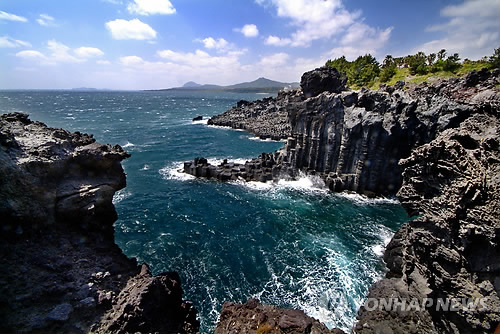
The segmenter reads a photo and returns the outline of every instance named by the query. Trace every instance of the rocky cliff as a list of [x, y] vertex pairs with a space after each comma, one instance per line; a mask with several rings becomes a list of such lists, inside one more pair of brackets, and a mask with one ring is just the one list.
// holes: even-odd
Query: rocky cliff
[[195, 333], [200, 329], [196, 317], [196, 311], [190, 303], [183, 301], [179, 276], [175, 273], [166, 273], [153, 277], [147, 266], [138, 266], [135, 260], [127, 258], [113, 241], [113, 224], [117, 217], [112, 201], [114, 193], [125, 186], [125, 176], [120, 162], [130, 156], [118, 146], [100, 145], [92, 136], [50, 128], [39, 122], [33, 122], [24, 114], [17, 113], [0, 115], [0, 259], [0, 297], [1, 301], [0, 328], [1, 333], [128, 333], [132, 332]]
[[[384, 256], [389, 270], [387, 278], [377, 283], [372, 287], [368, 298], [397, 298], [399, 303], [416, 301], [411, 310], [395, 307], [388, 310], [383, 307], [373, 310], [373, 304], [361, 308], [356, 333], [390, 332], [401, 333], [492, 333], [500, 322], [500, 125], [497, 115], [477, 114], [466, 120], [458, 128], [446, 130], [431, 142], [414, 150], [410, 157], [400, 162], [403, 173], [403, 184], [397, 195], [408, 214], [419, 217], [401, 227], [388, 246]], [[451, 310], [447, 306], [457, 306]]]
[[[203, 158], [186, 164], [185, 171], [196, 176], [264, 181], [294, 176], [299, 171], [321, 175], [329, 187], [336, 191], [349, 190], [371, 195], [397, 195], [410, 216], [419, 217], [404, 225], [396, 234], [383, 255], [388, 267], [387, 278], [376, 283], [371, 289], [367, 301], [380, 304], [361, 307], [355, 333], [492, 333], [500, 321], [500, 203], [499, 198], [500, 164], [499, 131], [500, 92], [498, 88], [500, 71], [473, 71], [463, 78], [440, 79], [430, 84], [411, 85], [399, 82], [393, 87], [383, 86], [378, 90], [345, 91], [344, 82], [336, 72], [334, 80], [325, 80], [325, 68], [303, 74], [302, 90], [286, 93], [294, 98], [282, 103], [283, 94], [268, 103], [281, 105], [288, 118], [290, 133], [284, 149], [271, 154], [265, 154], [241, 166], [226, 162], [219, 166], [209, 166]], [[395, 307], [380, 303], [395, 303]]]

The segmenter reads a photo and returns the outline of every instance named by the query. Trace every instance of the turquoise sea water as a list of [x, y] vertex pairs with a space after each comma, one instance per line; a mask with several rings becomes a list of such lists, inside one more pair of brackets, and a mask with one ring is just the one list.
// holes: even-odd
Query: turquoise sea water
[[252, 297], [280, 306], [299, 308], [329, 325], [349, 329], [355, 321], [356, 312], [372, 283], [384, 275], [384, 266], [381, 256], [385, 245], [395, 231], [407, 218], [406, 213], [395, 201], [382, 199], [371, 200], [355, 195], [333, 194], [326, 191], [320, 180], [305, 176], [296, 181], [268, 184], [235, 182], [225, 183], [196, 179], [178, 172], [183, 161], [199, 156], [207, 157], [214, 162], [226, 158], [243, 161], [280, 148], [284, 143], [259, 141], [244, 132], [207, 126], [206, 121], [192, 122], [193, 117], [202, 115], [206, 118], [223, 112], [241, 99], [252, 100], [266, 96], [254, 94], [180, 92], [108, 92], [30, 91], [0, 92], [0, 113], [22, 111], [30, 114], [32, 119], [42, 121], [50, 126], [91, 133], [102, 143], [120, 144], [133, 155], [123, 163], [127, 176], [127, 187], [114, 197], [119, 219], [116, 223], [116, 241], [126, 254], [151, 265], [153, 272], [178, 271], [182, 279], [186, 298], [193, 301], [199, 312], [203, 332], [212, 332], [223, 302], [227, 300], [243, 302]]

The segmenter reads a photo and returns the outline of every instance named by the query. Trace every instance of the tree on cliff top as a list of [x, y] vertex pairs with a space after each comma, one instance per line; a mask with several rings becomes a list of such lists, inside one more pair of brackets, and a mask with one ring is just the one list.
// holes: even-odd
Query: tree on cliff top
[[364, 56], [359, 56], [355, 61], [351, 62], [346, 60], [345, 56], [340, 57], [333, 60], [329, 60], [326, 62], [326, 66], [335, 67], [339, 72], [347, 75], [348, 79], [348, 84], [351, 85], [359, 86], [359, 87], [368, 85], [376, 79], [380, 73], [380, 66], [376, 59], [372, 55], [368, 54]]
[[494, 50], [494, 54], [493, 55], [489, 57], [489, 62], [492, 68], [500, 68], [500, 48], [498, 48]]

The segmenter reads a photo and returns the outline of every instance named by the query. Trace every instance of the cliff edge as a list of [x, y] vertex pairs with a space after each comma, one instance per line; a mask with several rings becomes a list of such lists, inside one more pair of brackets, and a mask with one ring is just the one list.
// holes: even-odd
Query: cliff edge
[[153, 277], [147, 265], [138, 266], [136, 260], [127, 258], [114, 242], [114, 222], [118, 218], [112, 202], [114, 193], [125, 186], [126, 178], [120, 162], [130, 156], [120, 146], [101, 145], [90, 135], [50, 128], [39, 122], [33, 122], [24, 113], [0, 115], [0, 259], [0, 297], [1, 301], [0, 320], [0, 332], [5, 333], [128, 333], [132, 332], [187, 333], [199, 333], [199, 325], [194, 307], [183, 299], [179, 276], [175, 273], [165, 273]]

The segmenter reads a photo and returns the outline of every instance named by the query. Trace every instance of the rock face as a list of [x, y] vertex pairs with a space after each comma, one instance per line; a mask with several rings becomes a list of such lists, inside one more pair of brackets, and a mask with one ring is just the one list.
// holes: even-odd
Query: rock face
[[298, 100], [302, 100], [303, 96], [295, 91], [285, 92], [283, 91], [278, 93], [277, 98], [267, 98], [253, 102], [243, 101], [238, 102], [237, 106], [220, 115], [215, 116], [208, 120], [208, 125], [224, 126], [236, 129], [242, 129], [253, 134], [262, 139], [282, 140], [288, 137], [290, 133], [290, 126], [288, 120], [288, 115], [285, 108], [288, 103]]
[[[24, 114], [16, 113], [0, 115], [0, 259], [0, 331], [22, 333], [89, 333], [123, 333], [144, 328], [146, 332], [197, 333], [199, 326], [193, 308], [181, 299], [182, 293], [178, 276], [171, 274], [163, 274], [153, 278], [150, 272], [137, 266], [136, 260], [127, 258], [114, 242], [113, 224], [117, 216], [112, 201], [114, 193], [125, 186], [125, 176], [120, 162], [129, 156], [121, 147], [98, 144], [90, 135], [49, 128], [40, 122], [33, 122]], [[158, 296], [164, 297], [164, 303], [158, 303]]]
[[324, 66], [311, 71], [307, 72], [302, 75], [300, 84], [303, 94], [307, 97], [314, 97], [324, 92], [339, 93], [346, 89], [347, 78], [344, 74], [340, 74], [335, 68], [328, 66]]
[[[408, 312], [377, 310], [369, 311], [362, 307], [355, 333], [372, 333], [377, 328], [396, 333], [492, 333], [500, 322], [500, 219], [500, 123], [497, 115], [478, 114], [463, 122], [458, 128], [445, 131], [431, 142], [416, 149], [409, 158], [400, 162], [403, 171], [403, 184], [397, 196], [410, 215], [419, 216], [402, 227], [388, 246], [384, 257], [389, 269], [386, 279], [373, 286], [368, 298], [395, 296], [408, 301], [415, 299], [422, 306], [425, 297], [434, 301], [432, 305], [417, 312]], [[456, 311], [443, 311], [436, 303], [439, 299], [460, 301]]]
[[236, 333], [241, 334], [266, 333], [313, 334], [341, 334], [345, 332], [337, 329], [330, 331], [326, 326], [315, 319], [308, 316], [302, 311], [293, 309], [279, 309], [274, 306], [268, 305], [262, 305], [257, 299], [250, 299], [246, 304], [235, 304], [228, 301], [223, 305], [219, 321], [214, 334], [223, 334]]

